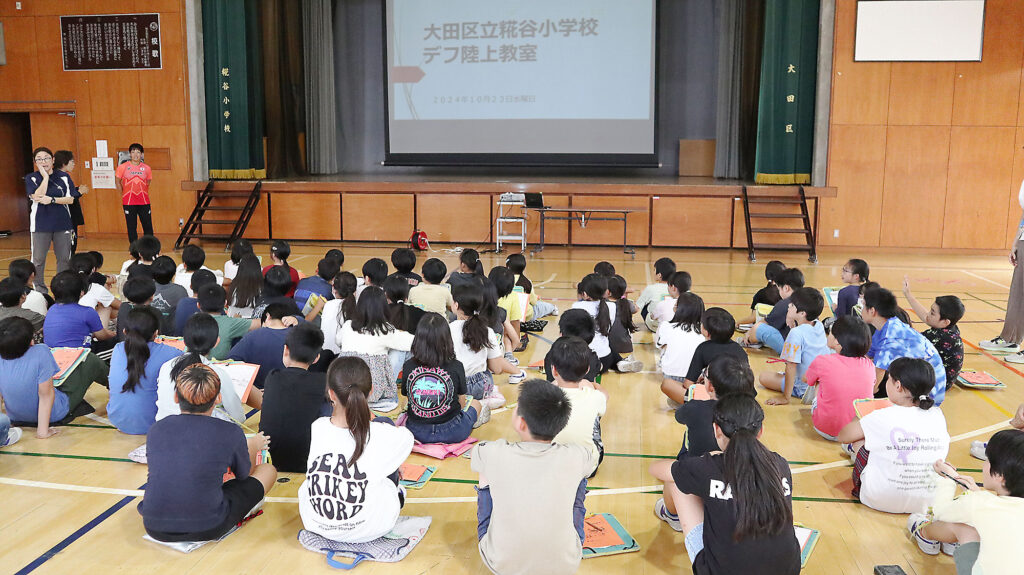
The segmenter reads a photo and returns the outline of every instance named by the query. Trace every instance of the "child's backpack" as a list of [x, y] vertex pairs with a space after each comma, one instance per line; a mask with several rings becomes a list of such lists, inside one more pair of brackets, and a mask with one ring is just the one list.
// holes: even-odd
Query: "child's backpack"
[[429, 242], [426, 233], [420, 230], [415, 230], [410, 238], [410, 248], [416, 250], [424, 251], [429, 249]]

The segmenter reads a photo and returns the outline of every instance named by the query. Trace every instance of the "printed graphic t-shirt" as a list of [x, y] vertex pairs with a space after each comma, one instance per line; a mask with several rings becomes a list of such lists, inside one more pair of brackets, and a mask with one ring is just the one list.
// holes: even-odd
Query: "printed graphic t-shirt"
[[422, 365], [414, 359], [409, 359], [403, 366], [401, 386], [402, 393], [408, 397], [408, 417], [410, 421], [432, 424], [441, 424], [449, 421], [457, 415], [461, 409], [459, 397], [467, 393], [464, 368], [459, 361], [453, 360], [440, 367], [430, 367]]
[[126, 206], [133, 205], [150, 205], [149, 188], [152, 177], [152, 170], [146, 163], [141, 163], [136, 167], [130, 160], [119, 165], [114, 174], [122, 182], [122, 204]]

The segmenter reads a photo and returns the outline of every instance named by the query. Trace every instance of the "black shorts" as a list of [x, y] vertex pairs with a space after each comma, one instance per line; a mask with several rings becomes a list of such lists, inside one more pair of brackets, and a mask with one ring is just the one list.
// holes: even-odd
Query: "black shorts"
[[207, 541], [219, 539], [243, 520], [254, 507], [263, 499], [265, 494], [262, 483], [257, 479], [251, 476], [243, 480], [233, 479], [225, 482], [222, 487], [224, 497], [228, 504], [228, 511], [227, 516], [222, 523], [210, 529], [198, 532], [184, 533], [162, 532], [146, 528], [147, 533], [156, 540], [167, 542], [196, 541]]

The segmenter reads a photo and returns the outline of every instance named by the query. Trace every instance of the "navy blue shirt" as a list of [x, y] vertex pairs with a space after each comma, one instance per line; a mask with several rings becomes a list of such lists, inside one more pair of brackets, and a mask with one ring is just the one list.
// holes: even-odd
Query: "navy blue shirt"
[[789, 334], [790, 328], [786, 322], [790, 298], [784, 298], [774, 305], [773, 309], [765, 319], [765, 323], [777, 329], [784, 339]]
[[185, 297], [179, 300], [175, 309], [174, 322], [174, 334], [164, 334], [166, 335], [183, 336], [185, 325], [190, 317], [194, 314], [199, 311], [197, 306], [198, 302], [197, 298]]
[[261, 365], [253, 384], [258, 388], [263, 389], [265, 380], [269, 372], [275, 369], [284, 369], [283, 358], [284, 343], [290, 329], [277, 329], [262, 327], [248, 333], [233, 346], [228, 354], [227, 359], [246, 362]]
[[249, 477], [251, 467], [245, 435], [237, 425], [210, 416], [190, 414], [171, 415], [154, 423], [147, 434], [148, 478], [143, 501], [138, 506], [146, 528], [153, 531], [180, 533], [202, 532], [222, 524], [228, 515], [229, 506], [223, 495], [223, 476], [229, 468], [239, 480]]
[[325, 373], [308, 371], [297, 367], [290, 367], [268, 373], [265, 382], [264, 396], [259, 429], [272, 438], [270, 453], [273, 463], [282, 472], [305, 472], [310, 448], [312, 423], [318, 418], [332, 415], [332, 405], [327, 398]]
[[[45, 205], [41, 203], [32, 201], [30, 212], [30, 232], [56, 232], [72, 230], [73, 226], [69, 205], [53, 203]], [[49, 177], [46, 195], [54, 198], [71, 197], [80, 197], [69, 174], [55, 169]], [[24, 178], [27, 196], [32, 196], [42, 182], [42, 175], [37, 171], [27, 174]]]
[[314, 275], [302, 279], [298, 283], [295, 289], [294, 300], [299, 309], [302, 310], [311, 294], [315, 293], [329, 300], [333, 299], [333, 295], [332, 284], [318, 275]]

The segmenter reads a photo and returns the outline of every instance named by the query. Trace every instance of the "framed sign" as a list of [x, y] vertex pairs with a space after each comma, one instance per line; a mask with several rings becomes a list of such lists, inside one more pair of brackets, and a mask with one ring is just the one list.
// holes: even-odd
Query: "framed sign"
[[162, 69], [161, 55], [160, 20], [158, 13], [140, 14], [118, 14], [61, 16], [60, 21], [64, 71]]

